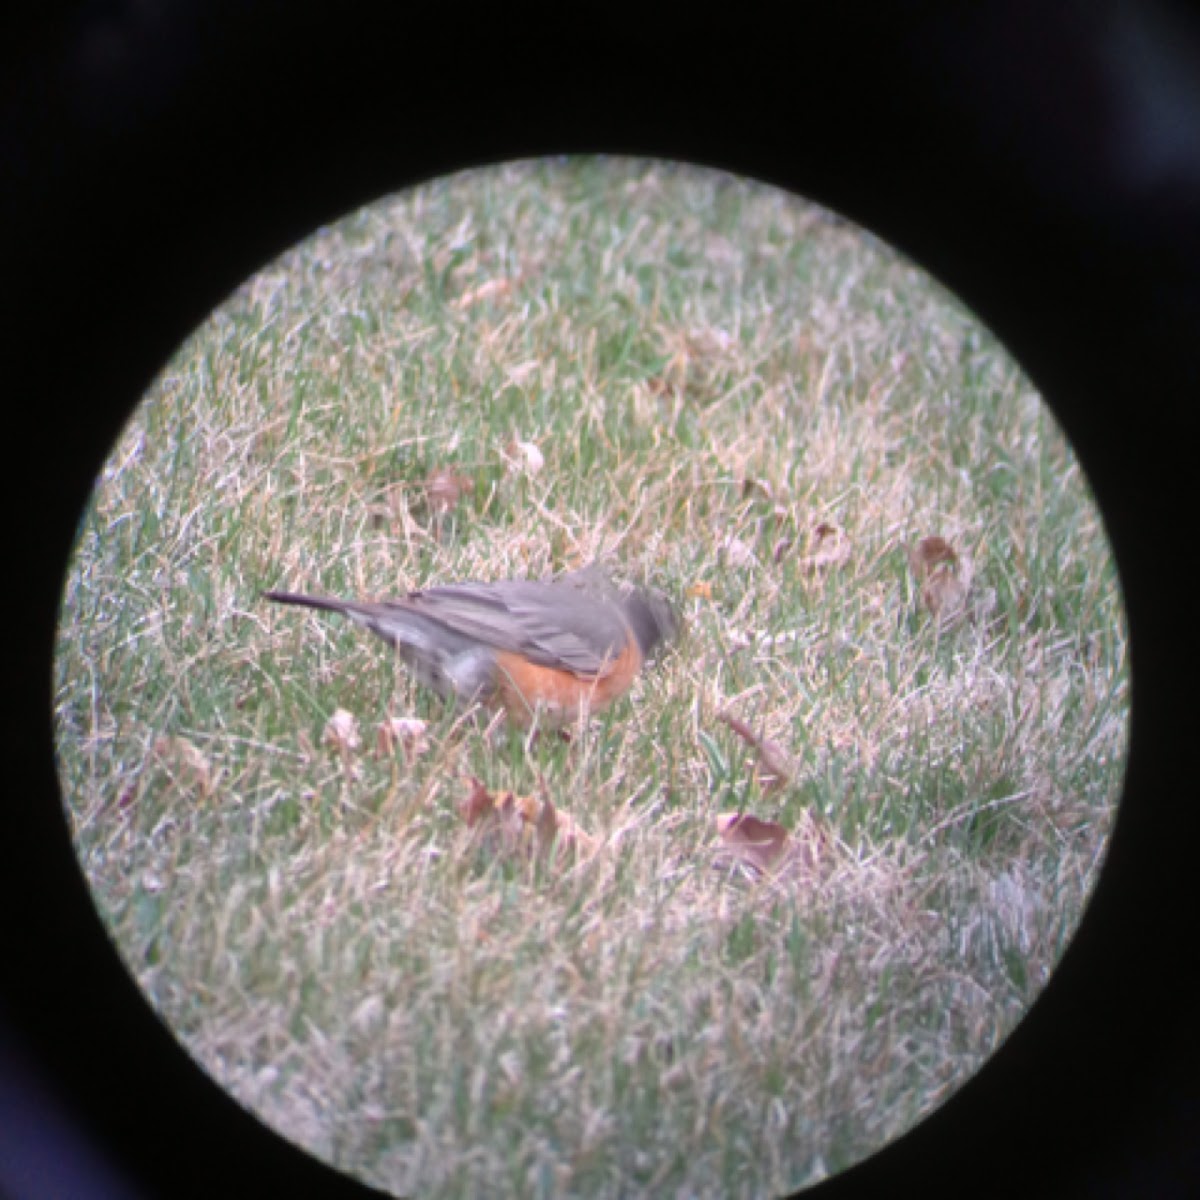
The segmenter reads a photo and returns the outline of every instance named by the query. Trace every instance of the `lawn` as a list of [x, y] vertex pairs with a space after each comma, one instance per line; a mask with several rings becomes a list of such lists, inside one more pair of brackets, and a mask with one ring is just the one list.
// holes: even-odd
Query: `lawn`
[[[584, 158], [512, 165], [438, 181], [345, 217], [251, 278], [179, 349], [112, 450], [83, 521], [64, 595], [56, 668], [59, 767], [80, 862], [129, 969], [190, 1054], [245, 1105], [298, 1144], [378, 1187], [420, 1196], [777, 1194], [848, 1167], [907, 1129], [964, 1083], [1014, 1028], [1062, 956], [1100, 870], [1122, 778], [1129, 710], [1126, 630], [1113, 561], [1084, 476], [1046, 407], [1005, 350], [950, 295], [866, 233], [793, 197], [723, 175], [659, 163]], [[508, 729], [417, 688], [386, 644], [335, 616], [266, 603], [266, 588], [377, 598], [448, 580], [544, 576], [598, 559], [618, 578], [664, 588], [686, 620], [684, 635], [626, 698], [563, 738]], [[547, 846], [544, 821], [505, 839], [466, 819], [472, 777], [493, 797], [568, 816], [594, 841]], [[718, 825], [731, 812], [759, 817], [785, 851], [765, 860]], [[773, 780], [762, 760], [787, 756]]]

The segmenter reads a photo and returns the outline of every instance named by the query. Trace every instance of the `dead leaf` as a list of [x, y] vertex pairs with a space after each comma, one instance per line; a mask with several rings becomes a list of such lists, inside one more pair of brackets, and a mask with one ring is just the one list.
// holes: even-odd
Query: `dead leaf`
[[549, 850], [554, 845], [560, 829], [560, 816], [552, 802], [546, 797], [542, 801], [534, 826], [535, 838], [539, 849]]
[[957, 553], [946, 539], [940, 536], [935, 535], [922, 538], [912, 547], [907, 549], [911, 569], [918, 580], [924, 580], [933, 568], [943, 563], [953, 563], [957, 561]]
[[910, 568], [919, 586], [922, 600], [940, 627], [948, 627], [960, 621], [966, 610], [966, 603], [973, 575], [973, 566], [967, 556], [961, 556], [945, 538], [935, 535], [920, 539], [913, 547], [905, 548]]
[[518, 279], [509, 277], [497, 277], [486, 281], [460, 295], [457, 301], [457, 309], [464, 310], [481, 301], [489, 298], [503, 296], [511, 290]]
[[413, 483], [397, 482], [385, 488], [378, 502], [368, 505], [367, 510], [374, 528], [400, 527], [398, 531], [406, 541], [428, 541], [431, 535], [414, 519], [412, 511], [422, 504], [431, 509], [440, 504], [439, 498], [428, 495], [425, 481], [415, 485], [418, 494], [417, 504], [409, 504], [414, 490]]
[[775, 492], [769, 481], [746, 476], [742, 481], [741, 494], [743, 498], [751, 498], [757, 495], [769, 500], [774, 500]]
[[644, 385], [652, 396], [659, 397], [674, 396], [678, 394], [680, 390], [679, 384], [660, 375], [648, 377]]
[[719, 556], [729, 566], [737, 568], [747, 566], [755, 561], [755, 553], [750, 545], [735, 535], [730, 534], [726, 537], [719, 549]]
[[827, 824], [817, 815], [804, 810], [795, 829], [790, 831], [777, 822], [762, 819], [743, 812], [721, 814], [716, 820], [720, 846], [716, 865], [743, 864], [758, 874], [798, 869], [808, 873], [814, 872], [831, 858], [836, 841]]
[[750, 726], [730, 711], [726, 710], [717, 714], [718, 718], [757, 752], [755, 772], [761, 786], [769, 794], [792, 781], [797, 773], [796, 763], [784, 748], [774, 741], [754, 733]]
[[548, 376], [542, 377], [552, 380], [555, 373], [553, 361], [547, 362], [538, 358], [532, 358], [507, 368], [504, 374], [509, 385], [521, 387], [540, 370], [548, 372]]
[[377, 729], [376, 740], [376, 756], [380, 758], [390, 756], [399, 747], [403, 749], [406, 761], [410, 764], [430, 748], [426, 736], [427, 722], [417, 718], [390, 717], [381, 722]]
[[664, 335], [663, 339], [667, 360], [662, 373], [668, 381], [675, 380], [675, 387], [681, 387], [689, 372], [689, 365], [706, 360], [723, 360], [737, 347], [737, 339], [726, 331], [716, 327], [705, 326], [688, 329], [674, 329]]
[[552, 852], [592, 853], [597, 847], [596, 839], [582, 830], [570, 816], [556, 808], [550, 799], [518, 795], [512, 792], [491, 793], [478, 778], [470, 776], [470, 791], [460, 804], [460, 813], [468, 827], [475, 829], [494, 846], [506, 852], [518, 851], [543, 855]]
[[473, 827], [494, 812], [496, 805], [495, 799], [482, 782], [472, 775], [469, 779], [471, 791], [459, 804], [459, 812], [468, 827]]
[[816, 572], [843, 563], [850, 557], [851, 545], [848, 535], [841, 529], [830, 522], [822, 521], [815, 526], [810, 533], [805, 554], [799, 561], [798, 565], [803, 571]]
[[722, 814], [717, 817], [717, 829], [723, 857], [747, 864], [759, 873], [766, 873], [782, 862], [789, 849], [790, 840], [788, 831], [778, 823], [761, 819], [750, 814], [738, 812]]
[[157, 738], [153, 745], [154, 754], [166, 767], [173, 776], [184, 781], [198, 790], [203, 798], [212, 795], [219, 777], [219, 772], [215, 772], [208, 758], [188, 739], [178, 735], [168, 736], [164, 735]]
[[437, 514], [449, 512], [459, 504], [464, 494], [474, 490], [474, 480], [470, 477], [457, 473], [451, 468], [438, 468], [423, 483], [426, 501], [430, 510]]
[[702, 358], [727, 356], [737, 345], [737, 339], [733, 334], [721, 328], [712, 326], [703, 326], [689, 329], [684, 336], [685, 346], [692, 356]]
[[539, 447], [534, 442], [513, 439], [506, 448], [507, 456], [511, 467], [532, 476], [537, 474], [544, 468], [545, 458]]
[[360, 747], [361, 741], [357, 719], [349, 711], [338, 708], [331, 716], [323, 729], [322, 743], [334, 747], [344, 758]]

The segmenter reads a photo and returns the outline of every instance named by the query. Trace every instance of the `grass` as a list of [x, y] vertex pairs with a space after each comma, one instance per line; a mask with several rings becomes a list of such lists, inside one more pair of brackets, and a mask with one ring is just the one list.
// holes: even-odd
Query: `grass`
[[[985, 330], [918, 271], [858, 230], [789, 197], [710, 172], [590, 158], [518, 165], [442, 180], [348, 217], [253, 277], [182, 347], [113, 449], [84, 520], [64, 595], [56, 668], [59, 763], [80, 862], [128, 967], [194, 1058], [268, 1123], [344, 1170], [395, 1193], [434, 1195], [778, 1194], [852, 1165], [913, 1124], [962, 1084], [1015, 1026], [1060, 959], [1098, 874], [1122, 776], [1129, 704], [1124, 615], [1103, 528], [1077, 463], [1037, 394]], [[542, 575], [598, 557], [675, 595], [689, 625], [680, 646], [623, 701], [564, 742], [485, 732], [415, 687], [382, 643], [336, 619], [261, 602], [265, 587], [376, 597], [437, 580]], [[546, 796], [604, 843], [596, 855], [555, 864], [481, 849], [457, 811], [470, 773], [494, 789]], [[817, 862], [761, 877], [715, 868], [716, 814], [736, 810], [826, 833]], [[904, 548], [941, 534], [975, 569], [967, 618], [940, 625], [922, 605]], [[799, 766], [787, 787], [768, 794], [719, 712], [729, 709], [787, 749]], [[380, 750], [375, 729], [390, 715], [428, 720], [426, 753]], [[442, 469], [472, 481], [447, 510], [431, 504], [425, 481]], [[362, 744], [337, 750], [324, 736], [335, 709], [358, 719]], [[820, 570], [805, 564], [826, 523], [849, 552]], [[535, 443], [545, 464], [535, 471], [519, 443]]]

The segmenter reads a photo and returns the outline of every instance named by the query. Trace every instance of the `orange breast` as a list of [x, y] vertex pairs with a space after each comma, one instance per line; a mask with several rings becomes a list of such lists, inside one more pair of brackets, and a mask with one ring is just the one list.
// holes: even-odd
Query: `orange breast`
[[515, 654], [499, 651], [496, 656], [498, 669], [497, 698], [513, 721], [523, 726], [531, 725], [536, 710], [541, 709], [544, 719], [556, 725], [578, 719], [582, 713], [598, 711], [628, 691], [642, 664], [642, 658], [636, 640], [630, 637], [624, 650], [596, 676], [579, 676], [567, 670], [533, 664]]

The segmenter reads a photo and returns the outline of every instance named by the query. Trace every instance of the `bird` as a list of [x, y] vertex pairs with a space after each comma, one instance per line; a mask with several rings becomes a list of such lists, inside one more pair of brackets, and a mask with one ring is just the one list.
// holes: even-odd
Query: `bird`
[[517, 727], [561, 726], [603, 709], [628, 691], [643, 666], [654, 659], [679, 633], [679, 616], [667, 596], [656, 589], [617, 586], [596, 564], [546, 580], [467, 581], [426, 587], [389, 601], [363, 602], [280, 591], [263, 592], [270, 601], [339, 613], [391, 643], [418, 681], [463, 708], [475, 703], [502, 711]]

